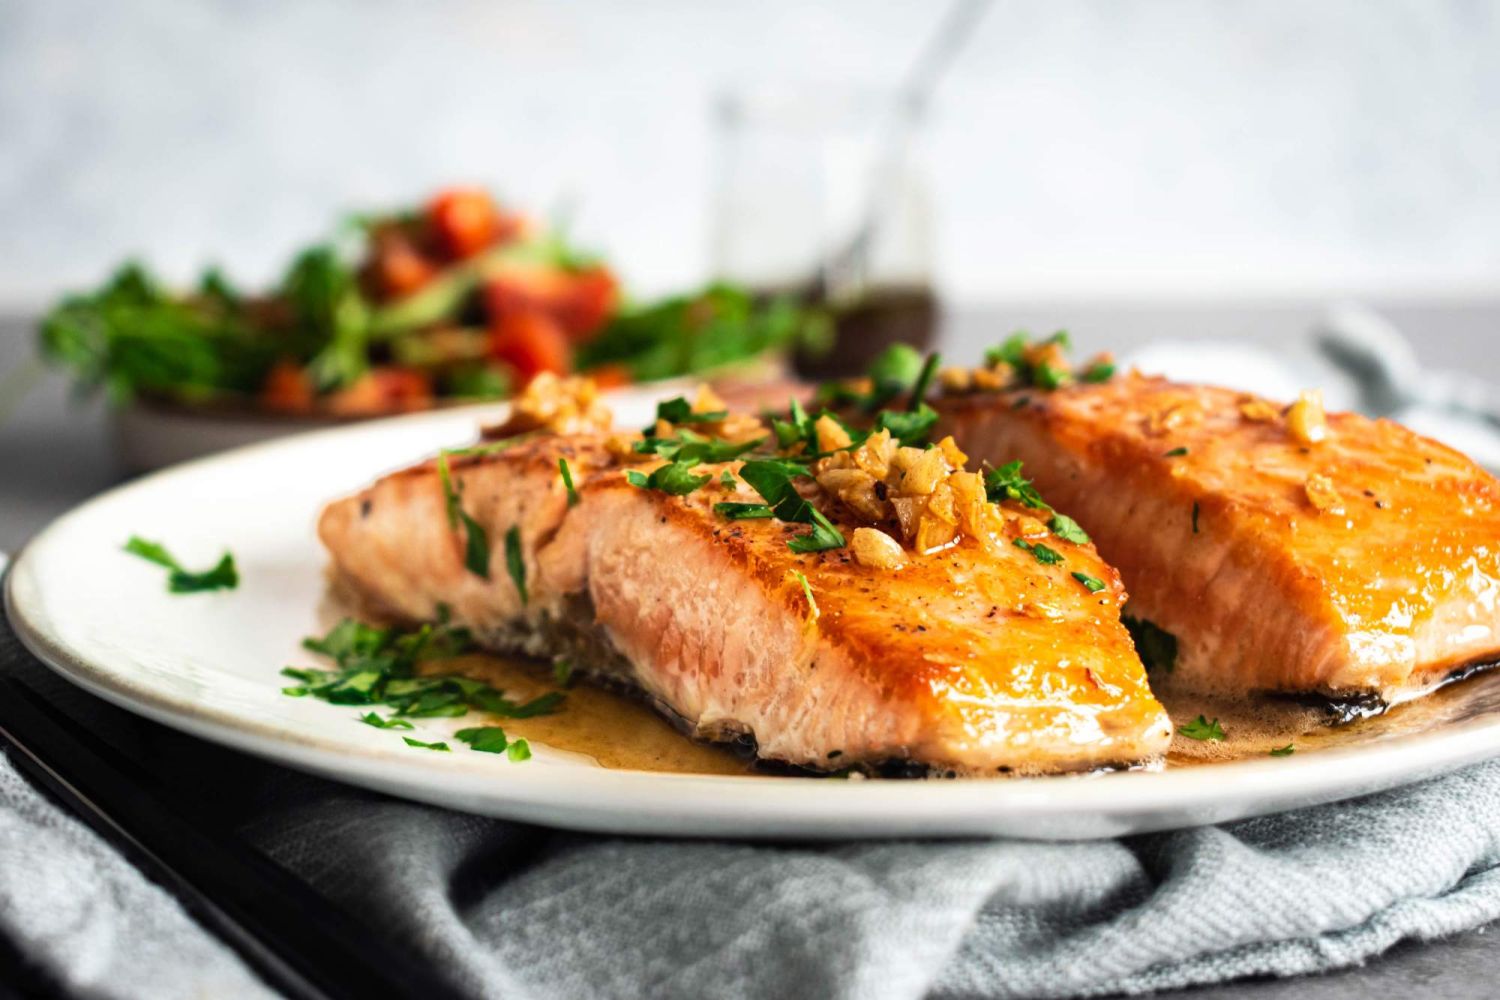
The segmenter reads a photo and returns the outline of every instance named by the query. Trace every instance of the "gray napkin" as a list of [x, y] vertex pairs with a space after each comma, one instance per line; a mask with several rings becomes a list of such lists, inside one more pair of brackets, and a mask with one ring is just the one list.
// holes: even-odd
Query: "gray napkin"
[[[590, 837], [465, 816], [316, 782], [247, 832], [269, 853], [333, 898], [425, 953], [442, 973], [475, 997], [819, 997], [864, 998], [1086, 996], [1216, 982], [1253, 974], [1291, 975], [1352, 965], [1404, 938], [1430, 939], [1500, 918], [1500, 764], [1488, 764], [1402, 791], [1226, 826], [1094, 843], [981, 842], [788, 845]], [[258, 996], [261, 990], [234, 958], [85, 829], [44, 802], [5, 763], [0, 765], [0, 925], [37, 961], [82, 995], [103, 997]]]

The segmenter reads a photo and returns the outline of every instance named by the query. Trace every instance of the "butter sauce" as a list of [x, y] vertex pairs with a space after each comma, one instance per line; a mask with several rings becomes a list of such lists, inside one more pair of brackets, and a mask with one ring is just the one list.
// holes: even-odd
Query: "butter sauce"
[[[1292, 745], [1296, 754], [1375, 743], [1427, 731], [1500, 711], [1500, 671], [1490, 671], [1449, 684], [1426, 697], [1393, 707], [1383, 714], [1335, 726], [1335, 713], [1328, 705], [1269, 696], [1236, 699], [1208, 697], [1175, 690], [1169, 679], [1155, 678], [1155, 686], [1177, 727], [1201, 715], [1219, 721], [1225, 733], [1224, 741], [1197, 741], [1176, 733], [1164, 765], [1167, 770], [1267, 758], [1272, 750]], [[527, 719], [494, 719], [509, 735], [579, 755], [604, 768], [707, 775], [748, 775], [758, 773], [754, 760], [729, 748], [691, 739], [639, 699], [580, 680], [570, 688], [559, 713]], [[449, 660], [428, 662], [423, 672], [455, 673], [487, 682], [520, 702], [557, 689], [548, 666], [537, 661], [486, 654], [471, 654]]]

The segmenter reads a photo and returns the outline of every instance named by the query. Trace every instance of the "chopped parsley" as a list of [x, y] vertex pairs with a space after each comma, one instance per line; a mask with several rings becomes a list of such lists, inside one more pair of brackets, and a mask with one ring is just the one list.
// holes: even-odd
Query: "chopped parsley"
[[1043, 544], [1030, 542], [1023, 538], [1018, 538], [1012, 543], [1017, 547], [1030, 553], [1040, 563], [1047, 565], [1061, 564], [1064, 560], [1061, 554]]
[[938, 419], [938, 413], [924, 402], [918, 401], [912, 409], [905, 411], [881, 410], [876, 419], [876, 429], [887, 431], [903, 445], [916, 446], [926, 443], [928, 436]]
[[553, 661], [552, 670], [554, 683], [563, 688], [571, 686], [574, 670], [572, 662], [565, 657], [559, 657]]
[[213, 567], [205, 571], [191, 571], [186, 569], [159, 543], [149, 541], [133, 535], [124, 546], [125, 551], [169, 570], [167, 588], [170, 593], [183, 594], [237, 588], [239, 578], [233, 556], [227, 551]]
[[1187, 447], [1183, 446], [1179, 446], [1164, 453], [1163, 457], [1179, 457], [1187, 455], [1189, 451]]
[[1091, 365], [1080, 377], [1081, 381], [1088, 383], [1100, 383], [1105, 382], [1112, 378], [1117, 370], [1113, 362], [1099, 361]]
[[648, 475], [635, 470], [628, 470], [625, 477], [632, 485], [645, 489], [655, 490], [674, 496], [688, 495], [712, 480], [711, 474], [696, 475], [691, 471], [700, 463], [690, 461], [673, 461], [658, 467]]
[[1200, 507], [1198, 502], [1194, 502], [1192, 506], [1191, 522], [1192, 526], [1192, 533], [1195, 534], [1199, 533], [1199, 521]]
[[408, 746], [436, 751], [446, 752], [450, 752], [450, 748], [446, 742], [439, 741], [435, 742], [426, 742], [409, 737], [403, 737], [404, 741]]
[[449, 463], [450, 452], [445, 450], [438, 453], [437, 468], [444, 497], [450, 529], [456, 531], [462, 526], [465, 537], [465, 567], [480, 578], [490, 579], [490, 553], [487, 533], [483, 527], [463, 509], [459, 490], [453, 479]]
[[[1044, 361], [1034, 364], [1027, 359], [1032, 346], [1031, 335], [1025, 331], [1017, 331], [996, 347], [988, 350], [985, 355], [986, 365], [990, 367], [1003, 363], [1015, 369], [1022, 381], [1034, 387], [1050, 390], [1058, 388], [1067, 383], [1070, 377], [1067, 371], [1058, 368]], [[1070, 338], [1066, 330], [1060, 330], [1040, 342], [1038, 346], [1059, 345], [1064, 351], [1071, 350]], [[1111, 365], [1109, 373], [1096, 380], [1101, 381], [1114, 372]]]
[[727, 489], [735, 489], [738, 484], [733, 473], [727, 469], [721, 471], [720, 480], [720, 484]]
[[740, 470], [740, 477], [759, 493], [771, 508], [774, 517], [785, 522], [810, 524], [813, 529], [806, 534], [792, 537], [787, 546], [797, 553], [807, 553], [842, 547], [845, 543], [843, 536], [825, 516], [798, 494], [791, 481], [794, 476], [807, 474], [806, 468], [798, 464], [773, 459], [745, 461]]
[[793, 574], [800, 584], [807, 602], [812, 620], [817, 620], [820, 616], [820, 611], [816, 601], [811, 587], [805, 575], [799, 571], [793, 571]]
[[1121, 620], [1131, 635], [1138, 654], [1146, 667], [1170, 673], [1174, 670], [1178, 644], [1175, 636], [1147, 620], [1134, 618], [1125, 613]]
[[741, 502], [723, 502], [714, 504], [713, 511], [730, 520], [759, 519], [769, 519], [775, 516], [772, 508], [765, 504]]
[[1090, 542], [1090, 537], [1077, 522], [1065, 515], [1055, 512], [1049, 522], [1049, 529], [1056, 536], [1064, 540], [1078, 544], [1086, 544]]
[[1097, 578], [1088, 575], [1084, 573], [1075, 571], [1071, 575], [1091, 593], [1097, 593], [1105, 589], [1105, 583]]
[[1054, 390], [1066, 384], [1070, 377], [1067, 372], [1048, 363], [1043, 362], [1036, 365], [1031, 372], [1031, 381], [1034, 386], [1049, 390]]
[[641, 454], [655, 454], [667, 460], [692, 464], [728, 462], [752, 450], [764, 443], [764, 438], [743, 442], [738, 442], [706, 437], [684, 429], [676, 437], [664, 438], [648, 436], [634, 443], [633, 450]]
[[1222, 741], [1226, 736], [1217, 718], [1211, 721], [1206, 720], [1205, 716], [1200, 714], [1197, 718], [1179, 727], [1177, 731], [1182, 735], [1190, 739], [1201, 741]]
[[[486, 683], [455, 675], [418, 676], [417, 666], [426, 661], [456, 657], [475, 648], [471, 635], [463, 628], [446, 625], [425, 625], [415, 630], [381, 629], [347, 618], [324, 636], [304, 639], [303, 648], [331, 657], [336, 669], [286, 668], [281, 673], [300, 682], [299, 687], [287, 689], [288, 694], [308, 695], [336, 704], [389, 706], [397, 717], [459, 717], [474, 709], [516, 719], [553, 713], [565, 697], [562, 692], [551, 692], [519, 704]], [[381, 728], [404, 728], [391, 719]], [[372, 712], [360, 720], [376, 726], [370, 717], [379, 718]]]
[[907, 410], [917, 412], [925, 407], [924, 398], [940, 362], [940, 355], [934, 351], [928, 355], [913, 387]]
[[[678, 396], [658, 403], [656, 410], [656, 419], [666, 421], [675, 425], [712, 423], [724, 420], [728, 415], [727, 411], [694, 412], [691, 405], [685, 397]], [[642, 432], [649, 435], [654, 428], [654, 423]]]
[[566, 489], [569, 507], [576, 506], [579, 501], [579, 496], [575, 487], [570, 468], [565, 458], [559, 456], [558, 463], [562, 480]]
[[1018, 502], [1029, 508], [1040, 509], [1050, 509], [1031, 482], [1021, 474], [1022, 463], [1019, 459], [988, 472], [984, 478], [988, 500], [997, 503], [1007, 499]]
[[384, 719], [377, 712], [369, 712], [359, 717], [359, 721], [376, 728], [385, 729], [392, 729], [411, 730], [415, 727], [408, 720], [397, 718]]
[[531, 759], [532, 755], [528, 741], [524, 738], [519, 738], [512, 741], [506, 750], [507, 756], [512, 762], [520, 762]]
[[871, 388], [865, 393], [856, 392], [843, 383], [831, 382], [820, 386], [817, 397], [819, 401], [837, 406], [852, 405], [867, 413], [877, 410], [908, 390], [920, 376], [923, 365], [922, 354], [906, 343], [897, 343], [890, 346], [876, 358], [867, 371]]
[[1282, 747], [1274, 748], [1269, 751], [1269, 755], [1273, 757], [1282, 757], [1291, 756], [1295, 751], [1294, 744], [1290, 743]]
[[504, 753], [511, 743], [502, 727], [487, 726], [461, 729], [454, 734], [455, 739], [468, 744], [474, 751], [489, 753]]
[[1017, 368], [1023, 367], [1025, 363], [1025, 354], [1030, 342], [1030, 335], [1024, 331], [1017, 331], [996, 347], [987, 350], [985, 356], [986, 365], [991, 367], [1002, 362]]
[[523, 606], [527, 605], [529, 601], [526, 578], [526, 568], [518, 525], [512, 525], [505, 535], [505, 553], [507, 570], [518, 592]]

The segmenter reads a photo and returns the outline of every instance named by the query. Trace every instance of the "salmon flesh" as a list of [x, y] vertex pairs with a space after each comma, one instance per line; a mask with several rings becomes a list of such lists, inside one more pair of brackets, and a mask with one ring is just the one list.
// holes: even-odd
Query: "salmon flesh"
[[1126, 615], [1145, 620], [1155, 636], [1175, 642], [1174, 679], [1198, 689], [1236, 694], [1257, 691], [1375, 694], [1390, 703], [1414, 696], [1445, 679], [1500, 659], [1500, 482], [1463, 455], [1392, 422], [1346, 413], [1328, 414], [1325, 424], [1297, 433], [1296, 414], [1245, 393], [1130, 374], [1098, 384], [948, 396], [935, 401], [942, 429], [975, 458], [997, 463], [1018, 459], [1047, 501], [1072, 514], [1093, 538], [1102, 556], [1120, 571], [1131, 595]]
[[[466, 566], [465, 535], [447, 518], [447, 493], [433, 461], [393, 474], [324, 510], [318, 527], [338, 584], [387, 615], [411, 622], [433, 621], [445, 612], [493, 651], [574, 658], [575, 670], [636, 689], [702, 739], [751, 741], [762, 758], [811, 769], [878, 768], [897, 762], [936, 772], [981, 775], [1068, 771], [1154, 760], [1166, 750], [1172, 731], [1119, 616], [1125, 596], [1118, 575], [1089, 544], [1052, 540], [1067, 562], [1047, 565], [1008, 538], [963, 538], [894, 570], [865, 567], [844, 547], [798, 554], [787, 543], [807, 526], [772, 519], [726, 520], [712, 505], [760, 500], [743, 481], [725, 482], [740, 461], [700, 466], [711, 482], [683, 496], [632, 485], [604, 433], [541, 435], [492, 453], [450, 458], [451, 479], [466, 515], [483, 528], [489, 550], [487, 577]], [[796, 487], [848, 537], [856, 524], [839, 515], [810, 479]], [[573, 503], [559, 473], [559, 459], [566, 461], [577, 492]], [[507, 572], [508, 537], [520, 572]]]

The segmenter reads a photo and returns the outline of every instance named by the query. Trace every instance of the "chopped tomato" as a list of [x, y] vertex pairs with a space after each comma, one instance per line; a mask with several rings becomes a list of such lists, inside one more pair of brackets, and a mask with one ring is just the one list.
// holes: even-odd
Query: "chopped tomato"
[[423, 409], [432, 405], [433, 395], [431, 381], [424, 373], [410, 369], [390, 366], [370, 370], [351, 384], [329, 396], [325, 403], [330, 413], [347, 416], [364, 416]]
[[615, 388], [627, 385], [632, 382], [632, 377], [628, 368], [622, 364], [609, 363], [589, 369], [585, 372], [595, 383], [601, 389]]
[[472, 257], [497, 242], [507, 228], [493, 199], [484, 191], [471, 188], [452, 188], [439, 193], [431, 202], [427, 211], [428, 221], [439, 244], [456, 259]]
[[598, 266], [575, 272], [544, 264], [510, 264], [490, 278], [485, 287], [485, 301], [492, 320], [518, 311], [542, 311], [555, 320], [571, 341], [577, 343], [586, 341], [603, 326], [616, 309], [618, 302], [618, 286], [612, 273], [606, 268]]
[[311, 378], [302, 366], [290, 360], [283, 360], [275, 364], [268, 373], [260, 391], [260, 400], [265, 409], [286, 413], [306, 413], [314, 408], [315, 391]]
[[426, 285], [437, 274], [437, 268], [405, 237], [385, 237], [378, 242], [374, 254], [373, 269], [379, 289], [387, 299], [398, 299], [414, 292]]
[[533, 310], [518, 310], [505, 313], [491, 323], [491, 355], [515, 368], [519, 382], [523, 385], [543, 371], [565, 374], [571, 369], [571, 354], [566, 336], [556, 321], [544, 313]]

